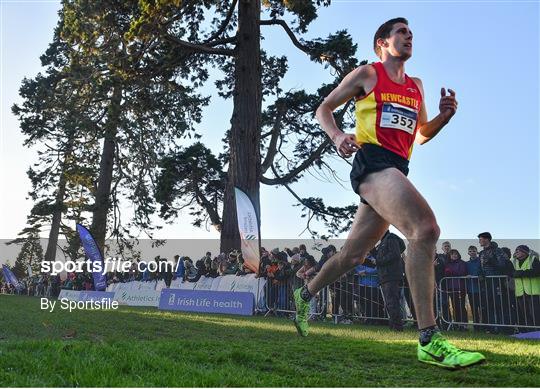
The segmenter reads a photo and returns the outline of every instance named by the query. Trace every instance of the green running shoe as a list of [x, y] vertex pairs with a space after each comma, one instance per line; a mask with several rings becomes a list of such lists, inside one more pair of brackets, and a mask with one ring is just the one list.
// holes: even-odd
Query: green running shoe
[[463, 351], [455, 347], [438, 332], [432, 336], [431, 342], [424, 346], [419, 343], [417, 353], [419, 362], [431, 364], [450, 369], [456, 369], [473, 365], [484, 362], [485, 358], [483, 355], [477, 352], [473, 352]]
[[302, 287], [294, 290], [294, 298], [296, 309], [296, 315], [294, 321], [298, 334], [304, 337], [308, 335], [309, 327], [308, 320], [310, 304], [303, 299], [302, 300], [301, 293]]

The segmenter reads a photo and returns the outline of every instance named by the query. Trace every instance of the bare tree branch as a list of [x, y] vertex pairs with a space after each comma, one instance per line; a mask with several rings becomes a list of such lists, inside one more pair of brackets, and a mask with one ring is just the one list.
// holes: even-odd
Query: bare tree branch
[[[267, 185], [274, 185], [281, 184], [285, 185], [289, 180], [293, 178], [302, 171], [311, 165], [314, 161], [320, 157], [323, 151], [330, 143], [330, 139], [326, 138], [324, 142], [301, 164], [299, 165], [284, 176], [280, 177], [275, 173], [276, 178], [271, 179], [263, 176], [261, 176], [261, 182]], [[274, 167], [272, 170], [275, 172]]]
[[[308, 159], [281, 178], [268, 178], [263, 176], [263, 175], [273, 163], [274, 158], [278, 151], [279, 147], [276, 147], [281, 125], [282, 112], [278, 109], [278, 116], [274, 125], [272, 132], [271, 131], [272, 136], [266, 157], [261, 167], [261, 182], [267, 185], [271, 185], [282, 184], [289, 181], [292, 178], [311, 165], [315, 160], [321, 156], [323, 151], [330, 143], [330, 139], [328, 138], [312, 153]], [[340, 112], [336, 117], [336, 122], [341, 123], [345, 114], [347, 113], [349, 108], [353, 101], [354, 100], [349, 100]], [[351, 165], [349, 161], [343, 157], [339, 156], [344, 160]]]
[[280, 106], [277, 111], [277, 117], [274, 123], [273, 128], [271, 132], [272, 136], [269, 144], [267, 153], [265, 158], [261, 166], [261, 175], [265, 173], [272, 164], [275, 156], [277, 152], [277, 143], [280, 135], [281, 129], [281, 120], [286, 112], [286, 107]]
[[234, 50], [229, 49], [213, 48], [208, 46], [187, 42], [168, 34], [163, 37], [173, 43], [179, 46], [186, 48], [195, 52], [199, 52], [203, 53], [221, 55], [234, 56]]
[[293, 32], [284, 20], [278, 19], [272, 19], [268, 20], [262, 20], [260, 21], [260, 25], [278, 25], [282, 26], [285, 31], [288, 35], [294, 45], [295, 46], [307, 54], [309, 54], [309, 48], [301, 43], [296, 37]]
[[198, 0], [191, 0], [187, 1], [183, 1], [181, 6], [177, 15], [170, 19], [160, 25], [161, 29], [169, 26], [183, 17], [185, 13], [185, 11], [189, 9], [189, 7], [197, 3]]
[[235, 36], [223, 38], [224, 39], [218, 39], [211, 42], [205, 43], [206, 46], [213, 47], [218, 45], [231, 43], [235, 43], [237, 39], [236, 34]]
[[[334, 217], [341, 217], [341, 215], [331, 213], [326, 211], [322, 211], [319, 209], [315, 209], [308, 204], [297, 194], [291, 188], [288, 184], [284, 183], [282, 185], [288, 190], [299, 203], [316, 213], [322, 214]], [[278, 174], [274, 167], [272, 166], [273, 173], [278, 177]]]
[[198, 185], [194, 185], [194, 189], [196, 196], [200, 203], [205, 209], [206, 210], [212, 224], [215, 225], [221, 225], [222, 223], [221, 219], [218, 213], [216, 208], [214, 208], [212, 204], [204, 195], [199, 189]]
[[226, 29], [230, 21], [236, 7], [237, 1], [238, 0], [233, 0], [233, 1], [224, 20], [216, 32], [204, 42], [204, 44], [208, 44], [213, 41], [221, 35]]

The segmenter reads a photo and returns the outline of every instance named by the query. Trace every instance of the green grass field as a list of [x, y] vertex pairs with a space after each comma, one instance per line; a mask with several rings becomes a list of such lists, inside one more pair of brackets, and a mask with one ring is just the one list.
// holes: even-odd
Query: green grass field
[[540, 385], [540, 342], [513, 339], [508, 337], [457, 333], [449, 333], [448, 337], [460, 347], [478, 350], [486, 354], [488, 363], [465, 370], [449, 371], [416, 362], [415, 356], [417, 333], [411, 330], [396, 335], [385, 328], [364, 325], [338, 326], [328, 323], [315, 324], [309, 337], [301, 338], [297, 336], [293, 325], [285, 319], [192, 314], [160, 311], [148, 308], [123, 308], [113, 311], [78, 311], [70, 313], [57, 308], [52, 314], [41, 310], [37, 298], [6, 296], [0, 297], [0, 386], [293, 386], [385, 386], [464, 387], [489, 386], [534, 387]]

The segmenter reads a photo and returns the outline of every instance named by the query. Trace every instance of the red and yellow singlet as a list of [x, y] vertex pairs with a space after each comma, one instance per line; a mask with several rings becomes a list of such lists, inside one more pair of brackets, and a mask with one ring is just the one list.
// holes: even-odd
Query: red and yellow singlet
[[405, 74], [405, 84], [398, 84], [389, 78], [382, 63], [378, 62], [373, 64], [377, 75], [377, 82], [373, 90], [366, 97], [355, 98], [356, 116], [356, 137], [358, 142], [375, 144], [391, 151], [406, 159], [410, 159], [418, 124], [418, 114], [422, 101], [422, 95], [416, 83]]

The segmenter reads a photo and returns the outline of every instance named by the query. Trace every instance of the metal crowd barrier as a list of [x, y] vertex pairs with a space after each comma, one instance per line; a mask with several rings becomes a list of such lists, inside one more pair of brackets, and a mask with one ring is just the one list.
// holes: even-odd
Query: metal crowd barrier
[[493, 333], [502, 332], [512, 333], [516, 330], [521, 331], [540, 329], [540, 296], [525, 296], [519, 297], [515, 295], [514, 279], [506, 276], [489, 276], [483, 277], [469, 276], [461, 277], [444, 277], [437, 286], [438, 305], [441, 315], [441, 320], [448, 325], [448, 329], [456, 328], [465, 330], [471, 323], [476, 331], [483, 329]]
[[[311, 302], [312, 306], [310, 312], [311, 319], [325, 319], [330, 315], [336, 323], [342, 321], [355, 320], [367, 323], [381, 323], [389, 319], [383, 293], [381, 287], [372, 287], [359, 284], [357, 275], [347, 275], [319, 292]], [[266, 315], [274, 314], [292, 315], [295, 311], [293, 291], [304, 284], [302, 280], [294, 276], [285, 281], [274, 282], [268, 277], [265, 289]], [[401, 288], [401, 297], [403, 301], [403, 321], [415, 321], [414, 313], [408, 289]]]
[[[360, 285], [357, 275], [354, 278], [348, 277], [347, 281], [338, 281], [329, 287], [332, 296], [331, 301], [332, 305], [331, 309], [335, 324], [344, 320], [346, 321], [351, 319], [365, 323], [384, 323], [390, 320], [388, 306], [385, 295], [381, 286], [376, 287], [367, 285]], [[416, 319], [414, 308], [408, 286], [402, 285], [396, 288], [398, 306], [393, 308], [399, 310], [399, 317], [402, 323], [415, 321]]]
[[342, 322], [348, 323], [352, 320], [357, 320], [366, 323], [376, 323], [387, 318], [384, 302], [380, 288], [367, 285], [363, 285], [359, 284], [359, 277], [356, 275], [347, 275], [328, 287], [330, 298], [331, 307], [329, 307], [329, 312], [331, 312], [335, 323]]
[[[481, 278], [472, 276], [443, 278], [435, 288], [434, 309], [437, 322], [442, 329], [467, 330], [471, 325], [474, 330], [486, 330], [492, 332], [512, 332], [540, 329], [540, 296], [515, 297], [513, 279], [505, 276], [489, 276]], [[381, 286], [360, 285], [358, 275], [347, 275], [321, 291], [312, 301], [311, 319], [325, 319], [330, 314], [335, 323], [354, 320], [366, 323], [386, 323], [390, 319], [387, 302]], [[293, 290], [301, 286], [303, 281], [293, 276], [287, 280], [274, 282], [269, 278], [265, 288], [266, 314], [278, 314], [290, 315], [295, 312]], [[399, 308], [402, 322], [414, 322], [416, 318], [411, 296], [407, 284], [399, 287]]]
[[[286, 316], [291, 315], [295, 312], [295, 307], [293, 293], [295, 289], [303, 285], [303, 281], [293, 275], [286, 280], [282, 281], [275, 281], [271, 278], [268, 278], [265, 286], [265, 293], [266, 311], [265, 316], [273, 314], [278, 315], [282, 314]], [[311, 300], [310, 319], [319, 319], [325, 317], [327, 305], [327, 290], [323, 289]]]

